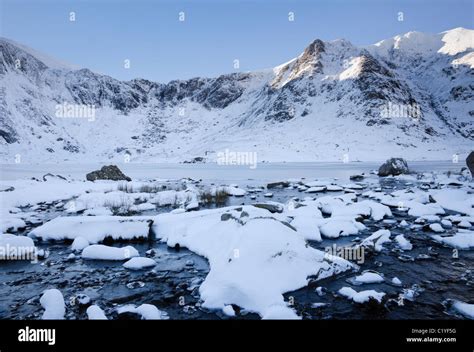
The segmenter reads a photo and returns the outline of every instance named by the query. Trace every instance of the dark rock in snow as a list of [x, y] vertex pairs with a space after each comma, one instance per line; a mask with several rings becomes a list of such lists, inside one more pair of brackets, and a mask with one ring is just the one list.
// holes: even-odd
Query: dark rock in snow
[[472, 151], [468, 156], [466, 159], [466, 164], [469, 169], [471, 173], [472, 177], [474, 177], [474, 151]]
[[268, 203], [257, 203], [252, 205], [255, 207], [265, 209], [271, 212], [272, 213], [281, 213], [283, 212], [283, 208], [280, 204]]
[[381, 165], [378, 171], [378, 175], [381, 176], [387, 176], [392, 175], [394, 176], [408, 173], [408, 166], [406, 161], [402, 158], [391, 158]]
[[46, 173], [48, 174], [43, 175], [42, 179], [44, 180], [42, 181], [48, 181], [50, 179], [56, 179], [67, 180], [66, 178], [60, 175], [55, 175], [50, 173]]
[[131, 178], [123, 174], [121, 170], [115, 165], [107, 165], [109, 166], [104, 166], [99, 170], [94, 171], [86, 175], [86, 179], [89, 181], [102, 180], [109, 180], [118, 181], [120, 180], [131, 181]]

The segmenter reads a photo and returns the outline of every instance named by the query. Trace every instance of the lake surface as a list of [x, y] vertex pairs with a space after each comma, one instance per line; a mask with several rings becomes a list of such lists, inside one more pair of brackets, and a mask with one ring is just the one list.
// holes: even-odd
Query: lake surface
[[[304, 163], [294, 162], [290, 163], [259, 163], [256, 168], [252, 169], [248, 166], [219, 165], [214, 163], [200, 164], [166, 164], [144, 163], [122, 163], [117, 165], [125, 174], [135, 180], [158, 179], [176, 179], [185, 178], [200, 179], [217, 182], [226, 182], [255, 181], [259, 182], [276, 181], [292, 178], [312, 178], [327, 177], [343, 179], [348, 179], [352, 174], [368, 173], [379, 168], [381, 162], [324, 162]], [[88, 164], [78, 164], [65, 163], [61, 164], [0, 164], [0, 180], [4, 181], [21, 179], [34, 177], [39, 178], [48, 173], [58, 174], [75, 179], [84, 179], [87, 173], [98, 169], [105, 164], [92, 163]], [[450, 161], [417, 161], [408, 162], [410, 169], [417, 172], [444, 171], [458, 171], [466, 165], [462, 162], [456, 163]]]

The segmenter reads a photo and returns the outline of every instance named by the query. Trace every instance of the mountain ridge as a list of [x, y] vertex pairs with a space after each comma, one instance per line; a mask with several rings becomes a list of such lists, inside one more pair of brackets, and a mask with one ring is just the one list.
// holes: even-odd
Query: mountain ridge
[[[0, 138], [2, 162], [11, 162], [17, 154], [26, 162], [60, 162], [66, 160], [122, 160], [126, 157], [134, 161], [185, 161], [201, 155], [210, 161], [219, 150], [254, 151], [261, 155], [260, 160], [277, 161], [297, 161], [338, 160], [374, 160], [411, 152], [416, 159], [450, 158], [454, 154], [467, 153], [474, 138], [474, 107], [469, 103], [474, 96], [474, 31], [461, 27], [435, 35], [411, 32], [364, 47], [356, 47], [346, 40], [324, 41], [317, 39], [310, 43], [299, 56], [277, 67], [253, 72], [235, 72], [212, 78], [195, 78], [160, 83], [138, 78], [130, 81], [120, 81], [85, 68], [71, 69], [57, 64], [51, 69], [37, 57], [0, 37]], [[81, 119], [58, 119], [53, 112], [61, 103], [94, 105], [97, 117], [92, 121]], [[382, 118], [380, 112], [388, 106], [418, 106], [421, 117]]]

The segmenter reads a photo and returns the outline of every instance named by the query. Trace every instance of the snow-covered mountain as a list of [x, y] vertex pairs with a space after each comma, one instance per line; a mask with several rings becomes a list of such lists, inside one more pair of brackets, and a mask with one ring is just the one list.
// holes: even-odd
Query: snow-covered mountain
[[[13, 162], [19, 154], [22, 162], [57, 162], [123, 161], [126, 156], [132, 161], [176, 162], [202, 156], [212, 162], [219, 151], [257, 152], [258, 161], [281, 161], [378, 160], [393, 156], [403, 156], [409, 159], [451, 159], [453, 154], [463, 155], [473, 148], [474, 132], [474, 31], [462, 27], [438, 34], [411, 32], [365, 47], [358, 47], [345, 40], [325, 41], [315, 40], [296, 58], [275, 68], [253, 72], [228, 74], [213, 78], [199, 78], [172, 81], [166, 84], [137, 79], [126, 82], [62, 63], [6, 39], [0, 39], [0, 157], [2, 162]], [[94, 114], [80, 117], [81, 111], [74, 110], [74, 116], [57, 115], [59, 109], [92, 107]]]

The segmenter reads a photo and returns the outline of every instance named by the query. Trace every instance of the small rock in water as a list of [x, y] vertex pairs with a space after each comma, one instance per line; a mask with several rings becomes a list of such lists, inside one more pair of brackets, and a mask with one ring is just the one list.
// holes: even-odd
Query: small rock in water
[[321, 296], [325, 295], [326, 291], [325, 293], [326, 289], [323, 287], [317, 287], [315, 291], [319, 296]]
[[75, 254], [71, 253], [72, 254], [69, 254], [67, 258], [66, 257], [65, 261], [70, 262], [74, 261], [76, 258]]
[[406, 222], [408, 221], [402, 220], [399, 225], [402, 227], [406, 227], [410, 225]]
[[449, 229], [453, 227], [451, 226], [453, 226], [451, 221], [444, 219], [441, 221], [441, 225], [446, 228]]
[[432, 231], [437, 233], [441, 233], [445, 231], [442, 227], [441, 224], [437, 223], [432, 223], [434, 224], [430, 224], [429, 227], [431, 230]]
[[264, 194], [265, 197], [269, 197], [269, 198], [273, 197], [273, 193], [269, 192]]
[[145, 283], [141, 281], [134, 281], [126, 284], [126, 287], [130, 289], [132, 289], [141, 288], [145, 286]]
[[407, 262], [414, 261], [414, 258], [408, 255], [402, 254], [398, 256], [398, 259], [404, 262]]
[[45, 259], [49, 257], [49, 251], [47, 250], [41, 249], [37, 251], [37, 255], [38, 259]]
[[156, 253], [157, 252], [153, 249], [150, 249], [145, 252], [146, 256], [151, 257], [155, 255]]
[[317, 302], [319, 303], [313, 303], [311, 304], [311, 308], [316, 309], [324, 307], [325, 306], [329, 304], [325, 303], [321, 303]]
[[233, 317], [235, 316], [235, 312], [233, 307], [231, 306], [233, 305], [227, 305], [225, 306], [224, 306], [223, 310], [224, 314], [228, 316]]
[[267, 189], [278, 188], [285, 188], [289, 186], [289, 183], [285, 181], [281, 181], [283, 182], [275, 182], [267, 184]]
[[359, 174], [355, 175], [351, 175], [350, 178], [351, 181], [362, 181], [364, 179], [364, 175], [362, 174], [359, 175]]
[[91, 299], [88, 295], [84, 294], [78, 294], [75, 298], [76, 303], [79, 305], [83, 306], [88, 305], [91, 303]]
[[402, 284], [401, 280], [396, 277], [395, 277], [391, 280], [392, 284], [393, 284], [397, 286], [401, 286]]

